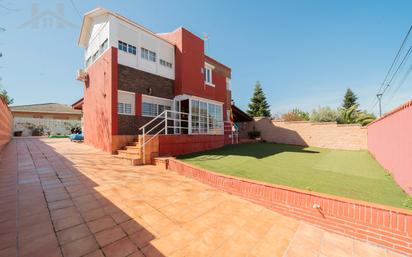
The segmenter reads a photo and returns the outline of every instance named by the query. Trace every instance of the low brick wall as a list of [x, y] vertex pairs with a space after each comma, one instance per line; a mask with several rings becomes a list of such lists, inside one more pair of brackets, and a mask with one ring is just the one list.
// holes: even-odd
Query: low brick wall
[[159, 135], [159, 156], [173, 156], [203, 151], [211, 149], [218, 148], [224, 146], [225, 139], [223, 135]]
[[[329, 231], [377, 244], [395, 251], [412, 256], [412, 211], [385, 206], [329, 195], [282, 186], [269, 184], [246, 179], [228, 176], [202, 169], [174, 159], [155, 161], [158, 165], [177, 172], [182, 175], [190, 177], [222, 190], [242, 197], [289, 216], [315, 224]], [[317, 204], [320, 208], [314, 208]]]
[[6, 103], [0, 98], [0, 152], [4, 147], [10, 140], [12, 136], [13, 128], [13, 117]]
[[241, 137], [247, 138], [247, 132], [252, 131], [254, 126], [256, 130], [261, 132], [262, 139], [271, 142], [307, 146], [311, 146], [335, 149], [354, 150], [367, 149], [367, 129], [357, 124], [337, 124], [334, 122], [315, 123], [303, 121], [293, 122], [288, 122], [276, 120], [272, 120], [267, 118], [257, 118], [253, 121], [240, 125]]

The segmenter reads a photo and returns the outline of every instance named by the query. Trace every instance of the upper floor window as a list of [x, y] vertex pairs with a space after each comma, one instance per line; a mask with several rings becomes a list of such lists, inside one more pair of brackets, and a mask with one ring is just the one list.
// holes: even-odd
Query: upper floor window
[[149, 51], [149, 60], [155, 62], [156, 62], [156, 53], [151, 51]]
[[214, 68], [214, 66], [208, 63], [205, 63], [204, 72], [204, 80], [206, 84], [210, 86], [215, 86], [213, 85], [212, 76], [212, 71]]
[[88, 67], [91, 63], [91, 57], [88, 57], [86, 61], [86, 67]]
[[171, 68], [172, 68], [172, 63], [166, 61], [162, 59], [160, 59], [160, 64], [166, 67]]
[[92, 62], [94, 62], [97, 58], [99, 54], [99, 51], [97, 51], [93, 54], [92, 58]]
[[156, 62], [156, 53], [147, 49], [142, 47], [141, 50], [141, 58], [144, 59], [149, 60], [155, 62]]
[[100, 52], [103, 53], [108, 47], [108, 39], [107, 39], [101, 44], [100, 48]]
[[205, 83], [208, 84], [212, 84], [212, 69], [209, 67], [205, 67], [204, 70], [204, 75]]
[[128, 45], [128, 52], [134, 55], [136, 55], [136, 47], [132, 45]]
[[118, 49], [122, 51], [127, 52], [127, 43], [120, 41], [118, 41]]

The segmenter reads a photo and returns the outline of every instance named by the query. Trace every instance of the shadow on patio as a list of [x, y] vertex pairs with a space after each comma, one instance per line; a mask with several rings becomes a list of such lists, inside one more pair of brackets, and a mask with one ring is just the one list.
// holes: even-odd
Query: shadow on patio
[[[97, 159], [94, 154], [103, 154], [97, 151], [90, 153], [86, 160], [84, 152], [75, 153], [82, 150], [74, 144], [72, 149], [64, 149], [71, 160], [59, 153], [52, 147], [53, 141], [48, 144], [38, 139], [14, 139], [6, 147], [1, 154], [0, 165], [0, 203], [2, 207], [0, 213], [0, 256], [70, 256], [83, 256], [89, 254], [93, 256], [121, 256], [143, 256], [142, 252], [147, 256], [165, 256], [149, 243], [160, 235], [168, 232], [173, 233], [174, 226], [169, 226], [169, 231], [165, 231], [165, 227], [161, 228], [155, 224], [166, 225], [155, 208], [140, 200], [138, 191], [135, 195], [122, 195], [121, 186], [128, 186], [120, 180], [123, 175], [133, 176], [133, 174], [119, 174], [115, 172], [111, 175], [99, 176], [99, 172], [104, 172], [102, 166], [111, 165], [115, 168], [126, 172], [129, 167], [120, 163], [111, 157]], [[104, 181], [104, 186], [98, 183]], [[71, 161], [76, 160], [76, 164]]]

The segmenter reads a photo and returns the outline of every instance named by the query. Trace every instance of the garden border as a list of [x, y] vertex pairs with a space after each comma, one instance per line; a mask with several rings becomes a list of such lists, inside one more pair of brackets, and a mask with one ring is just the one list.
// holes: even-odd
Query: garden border
[[412, 256], [412, 211], [335, 196], [326, 194], [303, 190], [285, 186], [270, 184], [262, 182], [220, 174], [185, 163], [174, 158], [156, 158], [155, 164], [169, 170], [175, 171], [182, 175], [193, 178], [199, 181], [232, 194], [237, 195], [286, 215], [315, 224], [326, 230], [383, 246], [391, 250]]

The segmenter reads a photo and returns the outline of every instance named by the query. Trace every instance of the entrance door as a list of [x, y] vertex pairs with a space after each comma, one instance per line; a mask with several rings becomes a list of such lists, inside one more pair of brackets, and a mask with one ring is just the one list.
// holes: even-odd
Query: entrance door
[[182, 121], [181, 122], [181, 128], [182, 126], [181, 133], [184, 134], [188, 134], [188, 123], [189, 125], [188, 119], [188, 115], [190, 110], [189, 109], [189, 100], [187, 99], [185, 100], [180, 101], [180, 113], [181, 111], [180, 117]]

